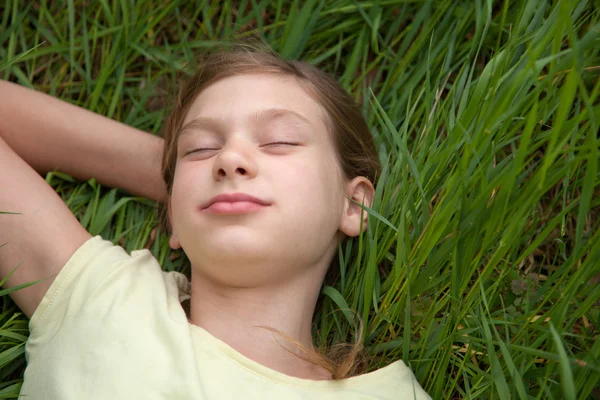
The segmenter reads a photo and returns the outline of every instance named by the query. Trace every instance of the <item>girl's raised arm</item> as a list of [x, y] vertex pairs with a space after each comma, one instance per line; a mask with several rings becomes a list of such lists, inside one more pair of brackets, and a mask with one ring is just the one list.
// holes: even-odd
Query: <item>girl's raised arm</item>
[[48, 96], [5, 81], [0, 81], [0, 280], [9, 277], [3, 285], [4, 289], [43, 279], [40, 283], [10, 293], [12, 298], [27, 316], [32, 316], [56, 276], [76, 250], [91, 236], [79, 223], [62, 200], [38, 173], [59, 170], [81, 179], [95, 178], [102, 184], [125, 189], [131, 193], [161, 201], [165, 199], [165, 190], [160, 174], [160, 159], [163, 143], [162, 139], [145, 133]]
[[160, 159], [163, 147], [163, 139], [136, 129], [47, 95], [0, 79], [0, 137], [24, 160], [41, 174], [55, 170], [64, 172], [76, 178], [84, 180], [94, 178], [104, 185], [121, 188], [134, 195], [139, 195], [158, 201], [164, 201], [166, 194], [160, 171]]
[[55, 278], [72, 254], [91, 236], [79, 223], [62, 200], [42, 178], [0, 138], [0, 280], [8, 278], [2, 288], [6, 289], [38, 280], [46, 279], [40, 283], [9, 293], [14, 301], [27, 316], [31, 317]]

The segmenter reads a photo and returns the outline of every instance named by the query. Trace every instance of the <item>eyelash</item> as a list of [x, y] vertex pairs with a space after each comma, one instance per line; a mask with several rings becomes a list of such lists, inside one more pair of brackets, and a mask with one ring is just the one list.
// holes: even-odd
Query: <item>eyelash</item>
[[[300, 142], [273, 142], [267, 144], [263, 146], [278, 145], [285, 145], [298, 146]], [[216, 148], [199, 148], [190, 151], [185, 154], [187, 155], [192, 154], [192, 153], [205, 151], [216, 150], [220, 150]]]
[[300, 144], [297, 142], [273, 142], [265, 145], [265, 146], [277, 144], [289, 145], [296, 146]]

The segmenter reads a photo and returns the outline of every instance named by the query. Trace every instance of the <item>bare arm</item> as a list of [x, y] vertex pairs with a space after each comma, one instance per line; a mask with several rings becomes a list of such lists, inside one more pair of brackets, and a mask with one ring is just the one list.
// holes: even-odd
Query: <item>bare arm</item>
[[80, 179], [96, 178], [101, 184], [122, 188], [135, 195], [139, 195], [163, 202], [167, 195], [160, 174], [160, 161], [163, 145], [162, 139], [108, 119], [46, 95], [0, 80], [0, 211], [11, 212], [16, 214], [0, 214], [0, 280], [6, 277], [18, 266], [16, 270], [3, 285], [5, 289], [42, 279], [39, 283], [9, 294], [26, 315], [31, 317], [53, 281], [73, 253], [91, 236], [79, 223], [61, 199], [38, 173], [58, 170]]
[[0, 137], [25, 161], [39, 173], [44, 174], [49, 171], [58, 170], [81, 180], [94, 178], [104, 185], [121, 188], [132, 194], [146, 197], [158, 201], [165, 201], [166, 192], [160, 171], [160, 163], [163, 146], [163, 139], [141, 131], [57, 99], [45, 94], [31, 90], [9, 82], [0, 80]]
[[0, 270], [0, 280], [7, 277], [17, 267], [17, 269], [1, 288], [6, 289], [38, 280], [46, 279], [32, 286], [9, 293], [14, 301], [28, 317], [32, 316], [56, 276], [73, 253], [91, 236], [80, 224], [62, 200], [43, 179], [21, 158], [0, 138], [0, 211], [11, 212], [16, 214], [0, 214]]

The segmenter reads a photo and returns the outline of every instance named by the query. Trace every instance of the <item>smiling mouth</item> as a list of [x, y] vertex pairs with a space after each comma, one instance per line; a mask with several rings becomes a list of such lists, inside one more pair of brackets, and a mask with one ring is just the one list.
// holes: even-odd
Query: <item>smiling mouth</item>
[[231, 215], [251, 213], [259, 211], [263, 208], [269, 206], [269, 202], [245, 193], [226, 193], [215, 196], [202, 207], [201, 211], [205, 213], [214, 214], [220, 214]]
[[266, 207], [268, 207], [268, 205], [259, 204], [255, 202], [249, 201], [236, 201], [232, 202], [224, 201], [218, 201], [211, 204], [207, 207], [202, 209], [202, 212], [212, 214], [237, 215], [257, 212]]

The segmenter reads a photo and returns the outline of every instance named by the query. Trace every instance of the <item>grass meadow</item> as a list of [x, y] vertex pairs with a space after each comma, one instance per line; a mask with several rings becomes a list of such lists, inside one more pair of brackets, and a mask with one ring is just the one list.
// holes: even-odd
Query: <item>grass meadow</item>
[[[369, 371], [403, 358], [432, 399], [600, 399], [600, 135], [600, 1], [482, 0], [308, 0], [304, 1], [258, 0], [225, 1], [143, 0], [0, 0], [0, 77], [33, 88], [149, 132], [160, 134], [181, 78], [192, 72], [193, 57], [220, 42], [260, 37], [286, 58], [305, 60], [335, 75], [341, 84], [360, 101], [379, 148], [384, 171], [378, 184], [368, 232], [339, 247], [339, 276], [325, 284], [314, 320], [315, 345], [352, 340], [359, 316], [366, 331], [364, 345], [370, 357]], [[157, 231], [156, 204], [91, 181], [81, 182], [57, 171], [45, 177], [89, 232], [121, 244], [127, 251], [148, 247], [166, 270], [190, 271], [184, 253], [170, 250], [165, 234]], [[0, 290], [0, 399], [16, 398], [23, 379], [28, 322], [8, 296], [8, 290]]]

